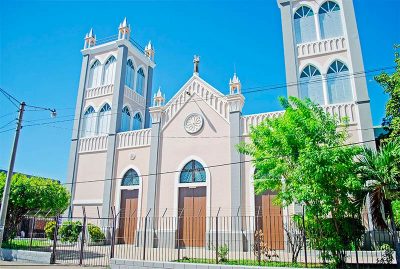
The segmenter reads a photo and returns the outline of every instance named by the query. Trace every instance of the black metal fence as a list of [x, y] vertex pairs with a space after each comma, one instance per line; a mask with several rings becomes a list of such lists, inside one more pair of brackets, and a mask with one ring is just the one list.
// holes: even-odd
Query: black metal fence
[[[273, 215], [263, 216], [221, 216], [205, 217], [199, 216], [155, 217], [140, 217], [122, 212], [111, 218], [94, 218], [88, 217], [74, 218], [54, 217], [50, 218], [36, 217], [28, 217], [21, 222], [16, 238], [3, 243], [3, 248], [8, 248], [52, 252], [53, 262], [95, 266], [108, 266], [110, 258], [159, 261], [173, 261], [177, 262], [284, 267], [323, 267], [331, 261], [324, 250], [314, 238], [310, 238], [302, 216], [296, 222], [292, 216]], [[363, 234], [357, 241], [349, 242], [348, 247], [340, 252], [348, 268], [395, 268], [396, 260], [397, 234], [388, 229], [373, 229], [366, 214], [362, 219], [364, 226]]]

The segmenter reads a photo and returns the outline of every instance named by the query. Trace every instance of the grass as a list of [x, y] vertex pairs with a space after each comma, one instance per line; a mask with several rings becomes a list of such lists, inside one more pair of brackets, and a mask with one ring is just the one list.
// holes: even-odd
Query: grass
[[11, 249], [18, 249], [25, 250], [43, 248], [47, 248], [51, 246], [52, 242], [46, 239], [38, 239], [36, 238], [32, 240], [32, 246], [31, 244], [31, 240], [29, 239], [21, 239], [17, 238], [19, 239], [15, 239], [8, 241], [3, 242], [2, 247], [2, 248]]
[[[282, 267], [304, 268], [306, 268], [306, 267], [305, 263], [293, 263], [289, 262], [271, 261], [261, 261], [260, 264], [255, 260], [241, 259], [243, 260], [233, 260], [223, 261], [225, 262], [220, 261], [219, 264], [228, 265], [238, 265], [257, 266], [261, 266]], [[216, 264], [215, 259], [207, 259], [191, 258], [187, 258], [185, 257], [180, 260], [177, 260], [174, 262], [192, 263], [215, 264]], [[323, 265], [319, 264], [308, 264], [307, 268], [314, 267], [319, 267], [319, 268]]]

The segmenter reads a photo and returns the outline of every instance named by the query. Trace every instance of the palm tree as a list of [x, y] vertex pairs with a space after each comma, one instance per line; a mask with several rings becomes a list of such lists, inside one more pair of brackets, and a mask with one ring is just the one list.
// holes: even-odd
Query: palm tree
[[359, 158], [359, 173], [366, 187], [363, 197], [364, 201], [369, 198], [371, 215], [375, 227], [383, 229], [390, 227], [385, 219], [390, 219], [393, 226], [393, 214], [391, 204], [394, 200], [400, 199], [400, 139], [399, 137], [383, 144], [381, 148], [377, 151], [365, 148]]

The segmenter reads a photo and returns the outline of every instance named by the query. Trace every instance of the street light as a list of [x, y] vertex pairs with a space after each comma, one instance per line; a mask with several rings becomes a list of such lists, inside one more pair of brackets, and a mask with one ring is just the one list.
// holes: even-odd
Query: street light
[[[0, 211], [0, 249], [2, 245], [7, 213], [8, 204], [12, 177], [13, 173], [18, 143], [22, 122], [24, 112], [26, 107], [31, 107], [37, 109], [46, 110], [51, 112], [51, 117], [54, 118], [57, 114], [55, 109], [52, 109], [34, 106], [28, 105], [24, 102], [20, 102], [6, 92], [6, 94], [10, 96], [20, 104], [18, 112], [18, 118], [15, 136], [12, 148], [9, 166], [7, 173], [7, 176], [4, 188], [1, 206]], [[4, 93], [4, 90], [1, 91]]]

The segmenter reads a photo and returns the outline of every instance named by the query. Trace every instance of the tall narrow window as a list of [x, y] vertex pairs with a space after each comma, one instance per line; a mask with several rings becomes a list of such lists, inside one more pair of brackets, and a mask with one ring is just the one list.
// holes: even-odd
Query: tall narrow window
[[140, 68], [137, 73], [137, 81], [136, 90], [138, 94], [143, 95], [144, 85], [145, 77], [144, 72], [142, 68]]
[[320, 71], [315, 67], [311, 65], [307, 65], [302, 71], [300, 77], [300, 97], [304, 99], [305, 98], [309, 98], [314, 102], [323, 106], [324, 102], [323, 86], [322, 77]]
[[197, 161], [196, 160], [192, 160], [186, 164], [182, 170], [180, 176], [180, 183], [188, 183], [205, 182], [206, 180], [206, 175], [204, 167]]
[[341, 15], [340, 8], [338, 4], [332, 1], [327, 1], [320, 7], [319, 12], [319, 17], [321, 36], [322, 39], [326, 39], [331, 38], [338, 37], [343, 35], [343, 31]]
[[110, 105], [106, 103], [101, 109], [99, 113], [98, 126], [98, 131], [99, 135], [104, 135], [108, 134], [109, 130], [110, 123], [111, 117], [111, 109]]
[[316, 36], [316, 27], [315, 23], [314, 14], [312, 10], [309, 7], [303, 6], [298, 9], [297, 10], [294, 15], [294, 24], [297, 44], [315, 41], [317, 39]]
[[95, 111], [93, 107], [91, 106], [86, 109], [86, 110], [83, 117], [82, 129], [81, 136], [84, 137], [94, 136], [95, 134], [96, 120]]
[[105, 68], [103, 84], [106, 85], [108, 85], [114, 83], [115, 72], [116, 60], [114, 56], [111, 56], [107, 61], [105, 64]]
[[128, 107], [124, 107], [122, 111], [121, 124], [121, 130], [122, 132], [129, 131], [130, 129], [131, 115]]
[[352, 101], [353, 98], [352, 93], [352, 89], [349, 75], [349, 69], [345, 64], [340, 61], [336, 60], [331, 65], [328, 70], [327, 75], [327, 83], [328, 89], [329, 103], [333, 104], [336, 103], [340, 103]]
[[130, 58], [127, 62], [126, 73], [126, 79], [125, 77], [126, 83], [126, 87], [127, 85], [130, 89], [134, 89], [134, 79], [135, 71], [133, 63], [131, 59]]
[[129, 169], [124, 175], [122, 179], [121, 186], [132, 186], [139, 185], [139, 177], [137, 172], [133, 169]]
[[89, 83], [88, 87], [90, 88], [97, 87], [101, 85], [101, 65], [99, 61], [97, 59], [92, 65], [90, 69], [89, 78]]
[[142, 119], [140, 115], [140, 113], [136, 113], [134, 116], [133, 121], [133, 130], [138, 130], [142, 128]]

